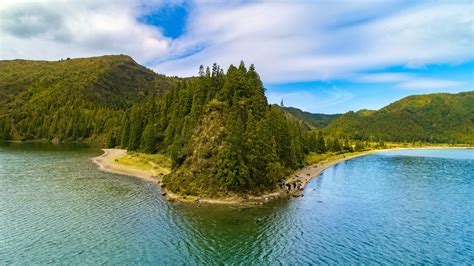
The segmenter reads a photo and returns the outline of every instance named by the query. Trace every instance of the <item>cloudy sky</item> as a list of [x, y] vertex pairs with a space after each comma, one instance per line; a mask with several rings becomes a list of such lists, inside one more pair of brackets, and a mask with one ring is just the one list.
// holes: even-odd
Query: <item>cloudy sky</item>
[[77, 0], [69, 1], [16, 1], [2, 0], [0, 4], [0, 59], [34, 59], [55, 60], [68, 57], [84, 57], [108, 54], [128, 54], [140, 63], [167, 75], [189, 76], [196, 75], [199, 65], [209, 65], [216, 62], [225, 67], [232, 63], [237, 64], [242, 60], [249, 64], [254, 63], [264, 82], [270, 102], [278, 103], [283, 99], [286, 106], [294, 106], [310, 112], [336, 113], [366, 108], [375, 110], [406, 95], [439, 92], [456, 92], [474, 89], [474, 5], [472, 1], [378, 1], [374, 0], [356, 1], [289, 1], [126, 1]]

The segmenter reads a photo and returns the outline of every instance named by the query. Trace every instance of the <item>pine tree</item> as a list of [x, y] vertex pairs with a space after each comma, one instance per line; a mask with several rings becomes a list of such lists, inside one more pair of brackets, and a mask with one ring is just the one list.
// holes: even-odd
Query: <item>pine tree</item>
[[129, 144], [130, 136], [130, 123], [127, 117], [125, 116], [124, 116], [121, 124], [122, 126], [122, 130], [120, 146], [123, 148], [128, 148]]
[[140, 149], [145, 152], [148, 153], [155, 153], [157, 145], [156, 144], [156, 140], [154, 131], [154, 127], [152, 124], [148, 124], [145, 128], [141, 137]]
[[203, 65], [200, 65], [199, 70], [199, 75], [200, 77], [204, 77], [205, 76], [204, 67]]
[[267, 109], [268, 104], [267, 100], [265, 96], [265, 90], [262, 82], [258, 74], [255, 70], [253, 63], [249, 68], [247, 75], [248, 82], [249, 86], [249, 90], [251, 91], [251, 102], [250, 107], [252, 108], [254, 115], [257, 119], [262, 119], [264, 116]]
[[334, 152], [338, 152], [342, 151], [342, 148], [338, 138], [331, 138], [328, 143], [328, 148], [329, 146], [330, 151]]
[[365, 149], [364, 144], [364, 143], [360, 141], [356, 141], [355, 147], [355, 151], [363, 151]]
[[242, 143], [244, 142], [244, 132], [242, 120], [238, 114], [235, 118], [234, 114], [231, 118], [234, 118], [229, 128], [229, 137], [225, 144], [225, 146], [220, 153], [219, 156], [217, 177], [223, 185], [230, 191], [241, 192], [247, 191], [250, 186], [248, 178], [249, 174], [248, 169], [244, 162], [245, 155]]
[[261, 173], [262, 165], [266, 163], [261, 161], [261, 153], [263, 148], [261, 144], [258, 139], [257, 125], [254, 117], [251, 111], [247, 115], [247, 122], [244, 138], [245, 142], [241, 144], [244, 145], [245, 163], [248, 169], [249, 175], [248, 179], [249, 179], [250, 186], [254, 186], [254, 184], [258, 183], [259, 174]]
[[108, 134], [107, 140], [105, 146], [106, 144], [106, 147], [110, 148], [114, 148], [116, 145], [116, 137], [114, 132], [113, 131]]
[[346, 137], [344, 141], [343, 148], [345, 151], [352, 152], [354, 151], [352, 145], [349, 143], [349, 139]]
[[327, 149], [324, 137], [322, 131], [320, 131], [318, 132], [317, 143], [316, 152], [321, 154], [326, 152], [327, 150]]
[[132, 117], [130, 123], [130, 136], [128, 148], [131, 150], [138, 150], [140, 146], [140, 142], [142, 133], [142, 124], [143, 118], [139, 112], [137, 111], [139, 110], [136, 110], [132, 111]]

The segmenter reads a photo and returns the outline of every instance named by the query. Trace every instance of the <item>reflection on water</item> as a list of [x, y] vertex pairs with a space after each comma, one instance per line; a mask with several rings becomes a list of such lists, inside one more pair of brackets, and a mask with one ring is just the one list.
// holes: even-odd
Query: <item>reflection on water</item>
[[474, 242], [470, 236], [474, 235], [474, 201], [473, 150], [453, 150], [386, 152], [362, 157], [341, 163], [329, 169], [308, 184], [304, 197], [279, 200], [266, 205], [249, 208], [223, 206], [185, 205], [165, 201], [156, 185], [132, 178], [99, 172], [87, 158], [99, 155], [101, 150], [79, 146], [14, 144], [0, 147], [0, 253], [0, 263], [27, 264], [61, 263], [65, 264], [88, 263], [127, 264], [236, 263], [272, 264], [305, 263], [473, 263]]
[[284, 222], [285, 218], [288, 214], [288, 200], [280, 200], [258, 207], [249, 207], [245, 208], [222, 206], [208, 206], [204, 205], [200, 207], [185, 205], [181, 205], [177, 207], [180, 213], [188, 222], [188, 228], [193, 234], [193, 239], [199, 239], [197, 248], [206, 255], [195, 258], [202, 262], [212, 262], [217, 258], [222, 261], [233, 262], [267, 261], [270, 256], [280, 256], [284, 254], [274, 252], [279, 250], [278, 246], [285, 245], [287, 235], [291, 230], [291, 224]]

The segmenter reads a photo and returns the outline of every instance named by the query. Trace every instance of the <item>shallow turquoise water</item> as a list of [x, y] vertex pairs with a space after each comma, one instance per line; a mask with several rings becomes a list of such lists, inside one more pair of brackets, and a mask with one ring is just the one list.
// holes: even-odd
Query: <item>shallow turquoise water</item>
[[251, 263], [255, 264], [298, 263], [383, 263], [474, 264], [474, 150], [414, 150], [378, 153], [343, 162], [327, 170], [308, 185], [302, 198], [280, 200], [267, 205], [246, 209], [180, 205], [164, 201], [156, 185], [129, 177], [98, 172], [88, 158], [101, 154], [100, 150], [74, 146], [9, 144], [0, 147], [0, 264], [116, 264]]

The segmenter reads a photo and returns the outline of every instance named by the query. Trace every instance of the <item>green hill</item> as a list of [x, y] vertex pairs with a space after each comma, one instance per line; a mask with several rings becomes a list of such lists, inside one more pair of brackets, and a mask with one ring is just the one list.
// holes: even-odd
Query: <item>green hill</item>
[[347, 135], [354, 139], [368, 140], [403, 141], [420, 141], [436, 143], [474, 143], [474, 91], [455, 94], [442, 93], [411, 96], [404, 98], [376, 111], [362, 110], [358, 112], [349, 112], [337, 118], [328, 126], [323, 130], [328, 134], [334, 134]]
[[[232, 66], [225, 72], [217, 65], [199, 69], [199, 77], [183, 79], [165, 77], [139, 65], [129, 57], [123, 55], [63, 60], [54, 62], [18, 60], [0, 61], [0, 138], [5, 140], [74, 141], [89, 142], [108, 147], [119, 147], [147, 153], [163, 153], [171, 158], [172, 172], [162, 180], [168, 190], [179, 194], [215, 197], [233, 194], [257, 194], [275, 189], [279, 181], [292, 171], [304, 165], [305, 154], [315, 153], [351, 151], [354, 143], [356, 149], [362, 142], [348, 139], [363, 140], [419, 141], [461, 143], [474, 143], [474, 92], [454, 94], [437, 94], [408, 97], [377, 111], [363, 110], [342, 115], [311, 114], [295, 108], [284, 108], [268, 104], [260, 78], [252, 64], [248, 69], [242, 62], [238, 67]], [[319, 130], [306, 130], [323, 127], [326, 137]]]
[[90, 58], [70, 59], [52, 62], [46, 61], [12, 60], [0, 61], [0, 126], [4, 139], [21, 140], [68, 140], [73, 141], [99, 138], [119, 121], [121, 112], [129, 108], [135, 103], [142, 101], [149, 95], [158, 94], [171, 88], [174, 83], [173, 79], [160, 75], [138, 64], [131, 58], [127, 56], [105, 56]]
[[184, 79], [165, 77], [139, 65], [127, 56], [105, 56], [101, 57], [63, 60], [55, 62], [15, 60], [0, 62], [0, 133], [4, 140], [77, 141], [90, 142], [109, 147], [119, 147], [147, 153], [164, 153], [171, 157], [172, 173], [166, 176], [163, 181], [169, 191], [190, 195], [204, 195], [212, 197], [234, 193], [254, 194], [275, 189], [279, 180], [285, 177], [286, 173], [303, 165], [305, 136], [299, 122], [286, 116], [284, 111], [268, 105], [260, 77], [251, 65], [249, 69], [242, 62], [238, 67], [230, 66], [226, 73], [215, 63], [212, 68], [200, 68], [199, 77]]
[[283, 110], [268, 105], [260, 78], [252, 65], [248, 69], [242, 62], [238, 67], [232, 66], [225, 72], [216, 65], [209, 69], [201, 68], [199, 78], [183, 80], [176, 88], [155, 99], [151, 98], [144, 104], [136, 104], [126, 115], [122, 125], [122, 130], [112, 142], [130, 150], [139, 150], [147, 152], [163, 152], [169, 154], [172, 160], [172, 173], [164, 177], [163, 182], [167, 190], [184, 195], [206, 196], [211, 197], [228, 195], [229, 193], [256, 194], [266, 191], [273, 191], [280, 180], [284, 178], [289, 171], [302, 167], [304, 160], [304, 152], [305, 134], [299, 122], [288, 117]]
[[283, 107], [284, 110], [295, 118], [302, 121], [310, 128], [315, 128], [320, 129], [325, 127], [330, 124], [333, 120], [340, 116], [340, 114], [328, 114], [312, 113], [303, 111], [297, 108], [291, 107]]

